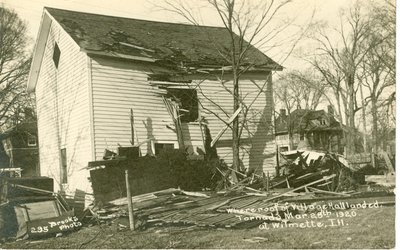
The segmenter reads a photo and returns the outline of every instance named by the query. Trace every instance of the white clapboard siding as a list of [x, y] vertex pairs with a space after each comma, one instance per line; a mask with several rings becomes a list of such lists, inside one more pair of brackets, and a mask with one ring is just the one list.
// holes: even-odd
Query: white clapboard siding
[[[160, 143], [172, 143], [177, 144], [177, 136], [174, 132], [166, 127], [166, 125], [173, 127], [173, 122], [169, 114], [161, 97], [157, 92], [155, 88], [150, 85], [148, 81], [148, 73], [150, 70], [131, 62], [97, 58], [92, 58], [91, 69], [92, 74], [93, 112], [96, 159], [101, 159], [106, 148], [114, 150], [120, 145], [125, 146], [131, 145], [130, 109], [133, 108], [135, 135], [135, 143], [144, 141], [151, 138]], [[141, 148], [143, 154], [147, 153], [148, 145], [145, 143]]]
[[[87, 180], [88, 172], [80, 170], [88, 165], [86, 164], [93, 159], [92, 154], [90, 127], [90, 113], [87, 57], [64, 31], [60, 27], [57, 23], [53, 22], [48, 38], [39, 77], [35, 91], [36, 95], [38, 118], [39, 148], [41, 175], [54, 178], [55, 188], [57, 191], [60, 186], [60, 149], [66, 147], [68, 175], [68, 185], [64, 185], [67, 191], [73, 191], [77, 188], [86, 191], [90, 191], [90, 185]], [[55, 42], [59, 46], [61, 53], [58, 70], [52, 60]]]
[[[91, 76], [92, 80], [94, 129], [96, 158], [101, 159], [105, 148], [115, 150], [118, 145], [126, 146], [130, 145], [131, 136], [130, 119], [130, 109], [133, 109], [135, 124], [135, 143], [151, 138], [164, 143], [168, 142], [177, 144], [177, 135], [165, 126], [168, 125], [173, 126], [173, 122], [163, 103], [161, 96], [148, 80], [148, 76], [152, 69], [139, 63], [98, 58], [92, 58]], [[271, 154], [275, 153], [275, 146], [272, 128], [272, 82], [265, 86], [266, 91], [260, 94], [257, 87], [249, 80], [240, 81], [242, 96], [246, 96], [244, 100], [248, 105], [256, 98], [248, 117], [248, 125], [250, 132], [243, 131], [244, 148], [241, 152], [241, 157], [245, 166], [273, 173], [275, 165], [275, 157]], [[197, 89], [199, 100], [205, 108], [200, 108], [200, 113], [206, 119], [212, 137], [216, 136], [224, 124], [206, 109], [217, 113], [226, 121], [233, 112], [232, 107], [233, 98], [218, 81], [202, 80], [201, 89]], [[182, 125], [184, 140], [186, 146], [195, 152], [197, 147], [203, 148], [203, 138], [199, 124], [195, 122]], [[218, 155], [228, 163], [232, 163], [231, 134], [229, 128], [217, 144]], [[224, 115], [222, 111], [217, 108], [214, 103], [216, 103], [224, 109], [228, 115]], [[147, 145], [141, 147], [142, 153], [146, 153]], [[263, 86], [264, 81], [258, 79], [257, 84]], [[193, 81], [192, 87], [196, 86], [197, 81]], [[150, 120], [151, 126], [147, 126]]]
[[[256, 85], [249, 80], [245, 78], [240, 81], [240, 91], [245, 104], [248, 105], [253, 102], [251, 109], [248, 114], [248, 122], [249, 132], [244, 129], [241, 137], [244, 142], [242, 145], [245, 149], [241, 150], [241, 156], [244, 166], [267, 172], [274, 173], [276, 163], [274, 154], [275, 150], [275, 146], [272, 125], [273, 114], [272, 81], [264, 85], [264, 84], [267, 79], [267, 75], [264, 80], [259, 80], [255, 81], [258, 86], [262, 87], [264, 86], [265, 92], [260, 93]], [[208, 111], [210, 110], [217, 114], [226, 121], [233, 112], [233, 97], [223, 86], [219, 81], [202, 80], [198, 93], [199, 100], [204, 107], [201, 111], [202, 115], [206, 117], [212, 138], [216, 136], [220, 130], [225, 124], [213, 114]], [[232, 164], [232, 134], [229, 128], [221, 137], [219, 141], [216, 143], [218, 155], [222, 157], [227, 163]], [[226, 82], [225, 87], [232, 91], [232, 82]], [[225, 114], [218, 106], [222, 108], [228, 115]], [[246, 140], [251, 142], [251, 144], [246, 143]]]

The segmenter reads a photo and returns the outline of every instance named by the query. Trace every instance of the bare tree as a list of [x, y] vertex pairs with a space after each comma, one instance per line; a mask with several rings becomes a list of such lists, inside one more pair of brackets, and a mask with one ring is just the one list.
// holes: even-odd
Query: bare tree
[[[319, 29], [317, 34], [314, 38], [320, 44], [319, 52], [312, 64], [323, 74], [327, 81], [331, 85], [336, 97], [338, 105], [343, 104], [346, 123], [352, 131], [347, 134], [347, 141], [346, 146], [348, 154], [355, 152], [355, 114], [360, 108], [357, 102], [357, 93], [359, 84], [357, 82], [357, 74], [361, 66], [365, 59], [366, 54], [377, 44], [377, 40], [365, 46], [371, 30], [370, 22], [371, 22], [369, 15], [364, 15], [360, 2], [357, 2], [349, 8], [341, 18], [340, 27], [331, 31]], [[335, 34], [339, 37], [338, 42], [330, 36], [331, 32]]]
[[392, 99], [395, 89], [395, 31], [393, 28], [395, 24], [395, 7], [387, 0], [385, 6], [375, 6], [372, 13], [372, 20], [370, 23], [370, 31], [367, 39], [364, 45], [367, 49], [371, 43], [375, 45], [368, 50], [361, 64], [361, 68], [358, 76], [362, 84], [361, 88], [366, 88], [368, 95], [364, 101], [364, 106], [371, 105], [372, 127], [373, 150], [376, 152], [379, 143], [378, 140], [378, 120], [382, 118], [382, 114], [379, 110], [383, 105], [388, 104]]
[[[260, 48], [274, 46], [271, 41], [280, 35], [293, 23], [293, 19], [278, 27], [273, 25], [273, 21], [282, 8], [292, 2], [292, 0], [273, 0], [263, 1], [205, 0], [200, 3], [214, 10], [227, 32], [229, 39], [229, 48], [223, 48], [211, 40], [210, 43], [215, 45], [216, 51], [224, 61], [224, 65], [220, 65], [223, 73], [228, 74], [232, 80], [232, 87], [225, 87], [223, 79], [221, 82], [224, 88], [231, 94], [233, 101], [233, 112], [244, 106], [242, 117], [236, 117], [233, 121], [230, 127], [232, 131], [233, 167], [239, 170], [240, 160], [239, 154], [240, 144], [240, 137], [243, 131], [247, 129], [247, 124], [250, 107], [255, 101], [247, 101], [251, 105], [246, 105], [240, 89], [240, 80], [243, 75], [256, 65], [248, 63], [249, 52], [254, 46]], [[180, 0], [165, 0], [166, 7], [163, 8], [178, 14], [194, 25], [199, 25], [201, 19], [193, 10], [187, 2]], [[289, 38], [287, 37], [292, 43], [289, 47], [291, 52], [306, 28], [303, 27], [299, 32]], [[257, 97], [266, 90], [267, 82], [260, 84], [254, 82], [259, 92]], [[217, 117], [222, 121], [225, 120], [221, 117]]]
[[289, 92], [291, 99], [294, 99], [294, 104], [297, 109], [303, 109], [316, 110], [323, 100], [327, 99], [324, 93], [327, 88], [328, 87], [323, 78], [320, 77], [320, 74], [317, 74], [310, 69], [307, 69], [302, 71], [296, 70], [290, 71], [284, 74], [280, 77], [277, 85], [282, 84], [282, 82], [287, 83], [283, 85], [288, 89], [283, 89], [282, 86], [277, 86], [277, 90], [275, 92], [279, 99], [281, 100], [279, 91]]
[[26, 51], [27, 42], [26, 29], [26, 25], [13, 10], [10, 10], [0, 6], [0, 127], [11, 123], [16, 123], [20, 120], [22, 112], [26, 106], [33, 107], [32, 98], [25, 91], [25, 86], [26, 78], [29, 72], [30, 59]]
[[298, 126], [298, 124], [293, 124], [291, 117], [291, 112], [295, 109], [316, 110], [323, 100], [331, 103], [328, 95], [325, 93], [328, 86], [320, 75], [315, 73], [311, 68], [303, 71], [293, 70], [281, 75], [277, 81], [274, 90], [274, 94], [277, 104], [285, 108], [288, 112], [287, 123], [290, 147], [293, 148], [293, 137], [295, 130]]

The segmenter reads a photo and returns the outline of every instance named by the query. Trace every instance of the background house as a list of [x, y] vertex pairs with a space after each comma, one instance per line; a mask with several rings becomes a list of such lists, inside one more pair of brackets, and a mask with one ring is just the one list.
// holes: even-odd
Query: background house
[[[89, 161], [101, 159], [105, 149], [115, 149], [118, 145], [125, 146], [140, 144], [141, 154], [156, 154], [164, 148], [177, 148], [182, 144], [190, 152], [204, 151], [205, 131], [209, 130], [214, 139], [233, 113], [232, 81], [228, 66], [219, 53], [228, 53], [230, 37], [224, 28], [155, 22], [45, 8], [35, 48], [27, 89], [36, 93], [39, 138], [41, 143], [40, 154], [41, 174], [55, 178], [59, 188], [67, 190], [80, 189], [90, 191], [89, 172], [86, 168]], [[283, 68], [254, 47], [250, 47], [245, 62], [249, 69], [240, 79], [243, 102], [251, 107], [241, 141], [241, 157], [244, 165], [257, 171], [274, 171], [275, 161], [275, 146], [273, 128], [272, 71]], [[218, 155], [229, 164], [232, 158], [232, 138], [229, 128], [216, 143]], [[176, 129], [176, 119], [180, 115], [180, 129]], [[131, 123], [130, 109], [133, 113], [134, 124]], [[132, 142], [132, 130], [136, 136]]]
[[[332, 108], [328, 106], [328, 112], [321, 110], [309, 110], [299, 109], [295, 110], [289, 114], [287, 114], [285, 109], [281, 110], [279, 115], [275, 120], [275, 127], [276, 141], [279, 151], [295, 150], [299, 148], [306, 149], [334, 152], [342, 154], [344, 150], [344, 141], [345, 126], [340, 124], [334, 117]], [[292, 135], [292, 144], [290, 141], [290, 132]]]
[[37, 134], [37, 127], [36, 122], [25, 122], [12, 127], [4, 132], [0, 133], [0, 143], [1, 141], [0, 150], [0, 168], [21, 168], [22, 172], [22, 177], [36, 176], [40, 176], [39, 161], [39, 154]]

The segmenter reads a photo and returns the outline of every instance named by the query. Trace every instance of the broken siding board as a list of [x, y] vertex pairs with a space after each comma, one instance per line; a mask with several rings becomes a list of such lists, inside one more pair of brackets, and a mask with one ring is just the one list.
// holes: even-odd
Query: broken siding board
[[[108, 117], [124, 122], [125, 112], [121, 112], [125, 107], [134, 109], [135, 120], [143, 120], [151, 118], [155, 138], [170, 141], [176, 141], [176, 134], [164, 126], [173, 124], [161, 101], [161, 96], [147, 80], [148, 76], [145, 71], [150, 71], [144, 66], [138, 66], [137, 64], [123, 63], [113, 60], [108, 60], [100, 59], [98, 60], [93, 60], [93, 86], [94, 96], [94, 119], [95, 123], [99, 124], [97, 134], [100, 138], [96, 136], [97, 146], [103, 140], [115, 142], [118, 141], [128, 141], [123, 138], [107, 138], [106, 134], [111, 132], [110, 123], [105, 123]], [[232, 96], [216, 81], [205, 80], [201, 85], [204, 94], [223, 107], [229, 115], [224, 114], [208, 101], [198, 92], [199, 99], [206, 107], [218, 112], [222, 118], [228, 119], [232, 111]], [[190, 124], [183, 124], [183, 132], [185, 135], [185, 145], [202, 146], [203, 139], [198, 125]], [[201, 115], [205, 117], [208, 122], [208, 126], [213, 137], [218, 132], [223, 123], [207, 111], [200, 108]], [[241, 85], [245, 95], [249, 93], [245, 101], [251, 101], [256, 96], [257, 90], [254, 84], [248, 81], [242, 80]], [[262, 113], [266, 105], [271, 105], [272, 101], [266, 100], [265, 94], [261, 94], [253, 105], [252, 110], [256, 113]], [[231, 157], [231, 143], [223, 148], [217, 145], [218, 153], [229, 162]], [[266, 142], [262, 138], [269, 139], [274, 137], [268, 137], [268, 132], [264, 133], [258, 133], [263, 136], [253, 139], [255, 147], [264, 147]], [[140, 123], [134, 128], [137, 130], [139, 141], [147, 139], [145, 127]], [[258, 121], [260, 118], [256, 116], [251, 120], [255, 122], [250, 126], [253, 131], [250, 135], [243, 135], [247, 137], [255, 135], [257, 127], [262, 127]], [[231, 141], [231, 133], [229, 129], [222, 136], [220, 140]], [[263, 152], [267, 150], [269, 154], [271, 150], [275, 151], [275, 147], [266, 147], [257, 151]], [[243, 149], [242, 156], [244, 163], [248, 165], [249, 161]], [[123, 132], [125, 128], [119, 127], [116, 132], [116, 134]], [[135, 109], [142, 109], [146, 112], [135, 112]], [[101, 156], [103, 150], [98, 150], [96, 154]], [[100, 130], [100, 124], [103, 124], [105, 129]], [[128, 134], [128, 125], [125, 130]], [[192, 88], [197, 83], [192, 83]], [[261, 144], [256, 142], [261, 140]]]

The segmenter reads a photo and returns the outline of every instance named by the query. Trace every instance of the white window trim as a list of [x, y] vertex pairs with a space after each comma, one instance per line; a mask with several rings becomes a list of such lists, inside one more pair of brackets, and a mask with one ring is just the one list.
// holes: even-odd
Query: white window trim
[[[30, 148], [31, 147], [37, 146], [38, 142], [37, 144], [37, 137], [33, 135], [28, 135], [27, 144]], [[30, 143], [30, 137], [33, 138], [35, 138], [35, 143], [33, 144], [34, 143]]]
[[158, 144], [174, 144], [174, 149], [178, 149], [179, 147], [178, 142], [176, 141], [159, 140], [151, 140], [151, 148], [152, 152], [151, 152], [154, 156], [155, 154], [155, 146], [156, 142]]

